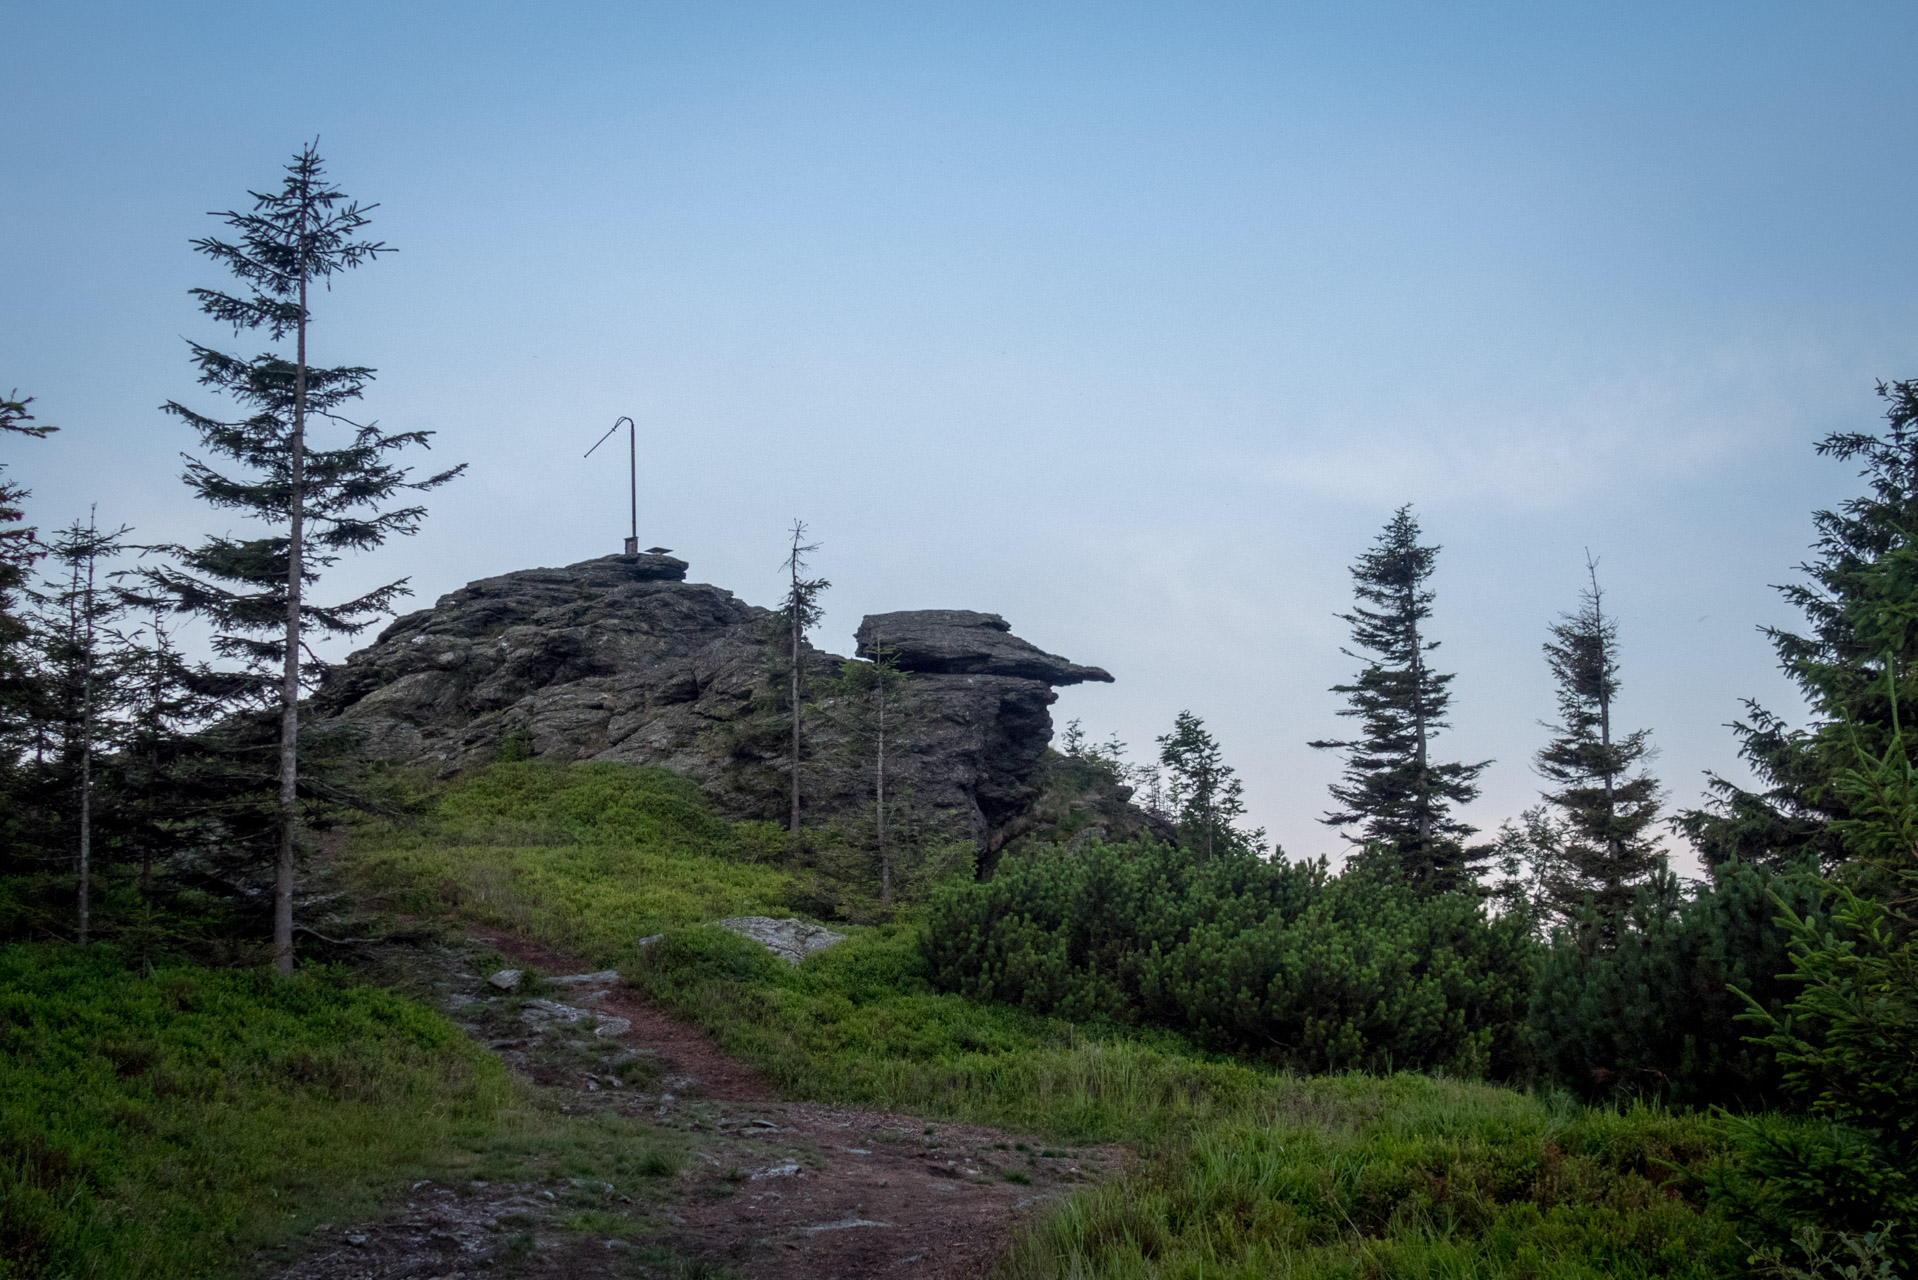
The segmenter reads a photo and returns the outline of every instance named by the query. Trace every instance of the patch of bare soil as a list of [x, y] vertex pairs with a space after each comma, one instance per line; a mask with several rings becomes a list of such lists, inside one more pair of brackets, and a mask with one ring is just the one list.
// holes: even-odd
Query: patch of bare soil
[[1118, 1163], [1116, 1150], [1066, 1152], [1023, 1141], [991, 1128], [926, 1123], [913, 1117], [814, 1104], [789, 1103], [719, 1114], [713, 1139], [696, 1150], [706, 1165], [697, 1193], [681, 1203], [668, 1241], [682, 1256], [722, 1263], [749, 1276], [780, 1280], [833, 1277], [977, 1275], [1002, 1250], [1015, 1216]]
[[[603, 1179], [579, 1176], [415, 1185], [399, 1211], [382, 1220], [325, 1229], [311, 1253], [275, 1274], [277, 1280], [396, 1280], [407, 1278], [709, 1276], [733, 1274], [757, 1280], [858, 1280], [865, 1277], [977, 1277], [1001, 1252], [1017, 1219], [1048, 1200], [1120, 1169], [1124, 1153], [1117, 1147], [1062, 1148], [1002, 1131], [849, 1107], [784, 1101], [762, 1074], [718, 1051], [699, 1031], [648, 1005], [611, 973], [589, 974], [577, 959], [522, 939], [495, 935], [437, 951], [430, 980], [448, 1014], [541, 1090], [546, 1103], [573, 1115], [618, 1114], [658, 1139], [643, 1190], [632, 1181], [630, 1163]], [[480, 962], [492, 951], [553, 976], [528, 993], [499, 991]]]

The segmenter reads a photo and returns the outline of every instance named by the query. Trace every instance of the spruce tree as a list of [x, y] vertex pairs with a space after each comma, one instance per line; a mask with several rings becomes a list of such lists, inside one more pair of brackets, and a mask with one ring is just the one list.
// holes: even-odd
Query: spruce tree
[[[1850, 806], [1837, 782], [1850, 768], [1858, 749], [1880, 755], [1892, 738], [1894, 697], [1906, 707], [1918, 705], [1918, 489], [1918, 379], [1878, 384], [1877, 393], [1885, 403], [1885, 426], [1879, 433], [1835, 432], [1815, 446], [1821, 456], [1860, 464], [1867, 491], [1813, 517], [1816, 533], [1812, 558], [1800, 566], [1804, 580], [1777, 588], [1804, 616], [1806, 628], [1763, 627], [1784, 671], [1798, 687], [1811, 711], [1810, 723], [1799, 728], [1749, 699], [1744, 718], [1733, 726], [1742, 758], [1760, 782], [1752, 789], [1713, 775], [1707, 805], [1680, 813], [1677, 820], [1710, 868], [1735, 858], [1784, 869], [1811, 855], [1832, 866], [1847, 856], [1832, 824], [1849, 818]], [[1896, 681], [1887, 685], [1888, 662]]]
[[[1878, 750], [1854, 746], [1853, 761], [1830, 780], [1847, 813], [1831, 827], [1848, 855], [1827, 877], [1802, 872], [1779, 879], [1824, 895], [1829, 919], [1798, 909], [1781, 895], [1773, 897], [1774, 919], [1787, 927], [1791, 969], [1781, 975], [1792, 996], [1783, 1008], [1752, 999], [1744, 1020], [1762, 1035], [1751, 1039], [1773, 1052], [1786, 1094], [1819, 1123], [1790, 1129], [1775, 1116], [1747, 1115], [1724, 1126], [1735, 1158], [1720, 1167], [1708, 1188], [1754, 1249], [1754, 1262], [1773, 1263], [1806, 1232], [1889, 1238], [1887, 1266], [1851, 1269], [1857, 1275], [1908, 1276], [1918, 1272], [1918, 1240], [1892, 1229], [1918, 1216], [1918, 979], [1918, 744], [1906, 741], [1897, 691], [1910, 676], [1891, 660], [1881, 676], [1893, 721]], [[1887, 614], [1879, 620], [1888, 631], [1904, 629], [1910, 620]]]
[[101, 581], [101, 562], [122, 552], [125, 528], [102, 532], [91, 515], [85, 525], [76, 519], [49, 544], [50, 559], [64, 571], [48, 584], [42, 625], [60, 745], [60, 773], [69, 813], [76, 864], [77, 941], [83, 946], [89, 941], [95, 817], [95, 761], [118, 743], [116, 714], [122, 689], [105, 652], [113, 626], [125, 609], [123, 598]]
[[[251, 193], [253, 209], [214, 214], [237, 234], [233, 242], [208, 236], [192, 246], [235, 275], [241, 291], [192, 290], [204, 313], [240, 332], [262, 332], [275, 343], [294, 337], [292, 359], [275, 351], [244, 358], [189, 341], [201, 384], [229, 397], [246, 411], [236, 420], [222, 420], [171, 401], [163, 409], [194, 427], [205, 450], [238, 464], [232, 473], [191, 457], [183, 479], [194, 493], [216, 509], [237, 511], [272, 530], [260, 537], [211, 536], [195, 548], [169, 547], [179, 564], [146, 572], [149, 598], [212, 621], [218, 653], [243, 660], [258, 675], [258, 693], [277, 705], [279, 732], [273, 943], [276, 968], [292, 971], [293, 897], [300, 799], [299, 708], [309, 636], [355, 635], [408, 591], [404, 578], [337, 604], [317, 604], [306, 595], [341, 552], [374, 549], [391, 536], [416, 533], [424, 507], [389, 505], [400, 492], [433, 489], [460, 474], [462, 465], [417, 481], [394, 457], [409, 446], [426, 446], [430, 432], [390, 432], [346, 418], [344, 410], [361, 397], [374, 372], [363, 366], [314, 367], [308, 361], [311, 291], [391, 250], [383, 243], [357, 238], [370, 212], [327, 181], [315, 145], [306, 145], [289, 164], [278, 190]], [[344, 439], [324, 448], [309, 434], [315, 426], [337, 429]]]
[[1223, 852], [1257, 852], [1264, 841], [1264, 831], [1244, 832], [1235, 825], [1244, 814], [1243, 787], [1233, 768], [1224, 761], [1222, 749], [1199, 717], [1187, 710], [1177, 714], [1172, 732], [1157, 738], [1161, 765], [1166, 771], [1169, 808], [1176, 816], [1182, 846], [1206, 862]]
[[1476, 779], [1491, 761], [1468, 763], [1433, 759], [1433, 741], [1447, 728], [1452, 674], [1433, 671], [1427, 656], [1439, 646], [1424, 631], [1436, 595], [1428, 586], [1440, 547], [1420, 545], [1421, 532], [1409, 506], [1399, 508], [1371, 548], [1351, 568], [1357, 601], [1351, 613], [1337, 615], [1350, 626], [1357, 649], [1341, 649], [1364, 664], [1355, 681], [1331, 688], [1349, 701], [1338, 714], [1359, 720], [1360, 735], [1352, 739], [1313, 741], [1309, 746], [1346, 753], [1343, 777], [1329, 789], [1339, 807], [1322, 819], [1351, 839], [1389, 848], [1410, 880], [1436, 893], [1464, 887], [1472, 881], [1474, 855], [1462, 842], [1476, 830], [1453, 817], [1451, 808], [1477, 797]]
[[1596, 909], [1604, 945], [1614, 941], [1639, 886], [1648, 883], [1665, 861], [1650, 832], [1659, 812], [1659, 782], [1644, 767], [1653, 752], [1648, 730], [1616, 731], [1612, 709], [1620, 686], [1616, 620], [1606, 614], [1595, 563], [1588, 561], [1589, 586], [1581, 594], [1580, 607], [1553, 624], [1543, 651], [1557, 683], [1558, 718], [1553, 739], [1535, 756], [1535, 768], [1557, 788], [1543, 795], [1557, 815], [1554, 858], [1542, 881], [1548, 905], [1561, 919], [1573, 920], [1588, 898]]
[[787, 709], [789, 717], [790, 831], [796, 837], [801, 829], [801, 763], [803, 758], [802, 705], [805, 691], [803, 661], [806, 632], [824, 616], [817, 599], [831, 585], [827, 580], [806, 578], [807, 556], [819, 549], [820, 543], [804, 543], [807, 525], [795, 518], [790, 530], [790, 548], [784, 566], [790, 579], [778, 616], [787, 649]]
[[[34, 529], [24, 523], [25, 514], [21, 504], [31, 493], [5, 477], [7, 463], [0, 459], [0, 626], [13, 616], [11, 610], [30, 566], [44, 551], [36, 545]], [[20, 398], [17, 390], [0, 399], [0, 438], [10, 435], [41, 439], [59, 429], [53, 425], [37, 423], [29, 409], [33, 397]]]
[[155, 612], [144, 627], [112, 631], [114, 651], [111, 657], [119, 683], [123, 733], [112, 781], [121, 837], [130, 857], [138, 859], [141, 902], [150, 907], [155, 903], [154, 863], [186, 844], [205, 844], [214, 831], [205, 818], [206, 763], [215, 745], [199, 732], [225, 712], [236, 691], [233, 680], [184, 659], [162, 615]]
[[[0, 848], [19, 846], [22, 778], [18, 769], [31, 741], [40, 692], [31, 651], [31, 631], [25, 616], [23, 595], [32, 566], [44, 553], [33, 527], [26, 523], [23, 503], [31, 492], [6, 476], [7, 461], [0, 459]], [[58, 428], [38, 422], [30, 411], [33, 397], [21, 397], [17, 390], [0, 399], [0, 441], [12, 437], [43, 438]]]

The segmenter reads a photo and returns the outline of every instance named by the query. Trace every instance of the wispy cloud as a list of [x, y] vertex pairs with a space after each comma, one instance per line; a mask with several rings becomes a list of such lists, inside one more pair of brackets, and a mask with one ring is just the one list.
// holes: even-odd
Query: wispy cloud
[[1299, 447], [1246, 452], [1219, 461], [1220, 470], [1285, 488], [1374, 505], [1413, 499], [1431, 507], [1494, 503], [1515, 512], [1538, 512], [1572, 504], [1624, 484], [1691, 480], [1746, 457], [1808, 442], [1836, 421], [1869, 421], [1874, 370], [1855, 354], [1840, 356], [1822, 344], [1784, 342], [1671, 361], [1633, 376], [1537, 379], [1519, 397], [1506, 392], [1476, 404], [1451, 391], [1425, 406], [1353, 406], [1297, 436]]

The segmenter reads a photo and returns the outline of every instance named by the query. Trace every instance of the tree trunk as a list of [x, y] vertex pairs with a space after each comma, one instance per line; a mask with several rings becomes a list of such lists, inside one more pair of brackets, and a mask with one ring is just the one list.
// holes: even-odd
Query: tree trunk
[[94, 644], [93, 617], [94, 556], [90, 545], [88, 549], [86, 587], [81, 599], [83, 637], [80, 664], [81, 704], [80, 727], [81, 737], [77, 920], [79, 945], [85, 946], [89, 940], [90, 908], [91, 802], [92, 728], [91, 672]]
[[883, 651], [875, 639], [875, 657], [882, 664], [878, 674], [878, 714], [876, 756], [876, 831], [881, 874], [881, 893], [882, 903], [890, 904], [892, 900], [891, 877], [891, 864], [886, 837], [885, 780], [885, 736], [886, 678], [883, 666]]
[[[90, 919], [91, 787], [91, 742], [85, 740], [82, 745], [79, 822], [78, 915], [78, 942], [83, 946], [88, 943]], [[90, 711], [83, 713], [83, 727], [90, 721]]]
[[[156, 791], [160, 765], [160, 750], [159, 741], [163, 676], [160, 664], [164, 661], [164, 639], [160, 630], [160, 621], [157, 612], [154, 617], [156, 655], [149, 688], [148, 769], [146, 784], [149, 806]], [[141, 868], [140, 889], [143, 906], [150, 911], [152, 904], [151, 881], [152, 849], [151, 832], [142, 832], [140, 843]]]
[[794, 552], [793, 583], [789, 600], [791, 626], [790, 647], [790, 833], [796, 837], [800, 831], [800, 761], [801, 739], [800, 710], [800, 683], [801, 605], [797, 573], [797, 551]]
[[1215, 775], [1208, 761], [1201, 761], [1201, 768], [1201, 811], [1205, 824], [1205, 855], [1207, 863], [1211, 861], [1214, 851], [1214, 831], [1217, 824], [1217, 814], [1214, 799], [1217, 788]]
[[1431, 809], [1427, 778], [1428, 748], [1426, 714], [1423, 702], [1423, 682], [1422, 653], [1417, 623], [1416, 582], [1407, 589], [1405, 606], [1411, 639], [1412, 707], [1416, 739], [1417, 793], [1416, 797], [1418, 830], [1421, 856], [1428, 852], [1431, 839]]
[[1603, 772], [1605, 803], [1604, 817], [1606, 846], [1611, 862], [1606, 881], [1607, 896], [1615, 902], [1622, 884], [1620, 877], [1624, 861], [1623, 842], [1618, 833], [1615, 788], [1617, 765], [1612, 756], [1609, 721], [1609, 673], [1611, 666], [1602, 613], [1602, 598], [1594, 571], [1592, 569], [1594, 637], [1596, 642], [1596, 680], [1600, 719], [1600, 761]]
[[[307, 284], [302, 251], [297, 344], [295, 393], [290, 468], [288, 568], [284, 663], [282, 675], [278, 805], [279, 843], [274, 902], [274, 961], [281, 975], [293, 972], [293, 900], [297, 823], [297, 762], [304, 516], [304, 416], [306, 389]], [[300, 232], [304, 238], [304, 215]]]

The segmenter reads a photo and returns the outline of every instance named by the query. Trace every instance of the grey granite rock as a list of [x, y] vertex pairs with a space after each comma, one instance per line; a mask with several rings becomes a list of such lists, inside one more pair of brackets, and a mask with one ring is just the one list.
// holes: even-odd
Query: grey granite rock
[[1078, 665], [1044, 651], [1012, 634], [1008, 623], [1000, 615], [943, 609], [906, 611], [866, 616], [856, 633], [857, 657], [871, 660], [882, 646], [903, 671], [927, 674], [999, 676], [1035, 680], [1051, 687], [1091, 681], [1112, 683], [1113, 677], [1103, 669]]
[[605, 970], [596, 972], [552, 977], [548, 980], [555, 984], [578, 985], [591, 985], [602, 986], [617, 982], [620, 976], [616, 970]]
[[[770, 728], [781, 709], [773, 672], [781, 655], [769, 612], [714, 586], [686, 582], [684, 560], [646, 555], [606, 557], [556, 569], [533, 569], [476, 581], [389, 625], [371, 645], [328, 670], [312, 704], [325, 718], [354, 730], [368, 755], [450, 773], [514, 754], [552, 760], [614, 761], [667, 767], [693, 779], [731, 817], [780, 818], [789, 775], [783, 734]], [[911, 675], [911, 710], [888, 745], [898, 795], [909, 796], [930, 828], [987, 849], [1038, 793], [1033, 781], [1051, 736], [1054, 686], [1112, 679], [1105, 671], [1072, 663], [1013, 636], [999, 616], [953, 609], [870, 615], [858, 629], [861, 655], [881, 643]], [[847, 752], [829, 708], [809, 709], [802, 791], [809, 822], [865, 812], [869, 782]], [[837, 673], [844, 660], [806, 645], [801, 658], [812, 688]]]
[[768, 917], [739, 917], [718, 921], [718, 926], [760, 944], [781, 958], [796, 965], [807, 956], [844, 940], [845, 936], [821, 926], [794, 919], [776, 919]]

